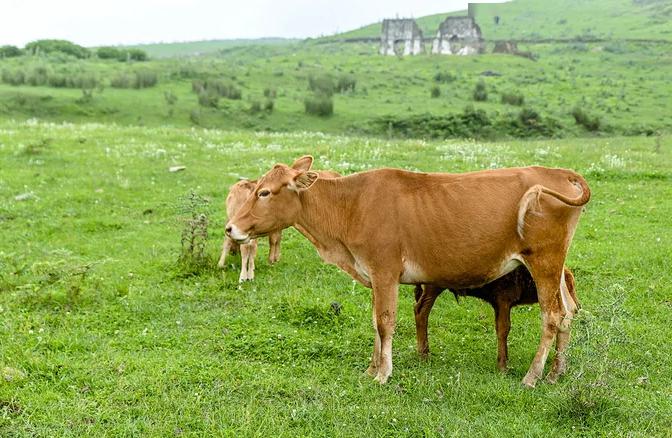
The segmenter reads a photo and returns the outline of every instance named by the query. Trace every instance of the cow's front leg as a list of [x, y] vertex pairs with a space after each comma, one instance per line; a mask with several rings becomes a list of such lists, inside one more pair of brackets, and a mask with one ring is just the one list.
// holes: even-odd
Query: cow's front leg
[[395, 281], [378, 281], [373, 278], [374, 309], [377, 334], [380, 340], [380, 354], [377, 371], [375, 378], [380, 384], [385, 384], [392, 373], [392, 341], [395, 327], [397, 306], [398, 290], [398, 283]]

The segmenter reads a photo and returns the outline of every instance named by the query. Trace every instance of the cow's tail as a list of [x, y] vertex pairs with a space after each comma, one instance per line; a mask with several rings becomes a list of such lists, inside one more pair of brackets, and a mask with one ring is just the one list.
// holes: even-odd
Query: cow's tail
[[535, 185], [528, 189], [522, 197], [519, 206], [517, 229], [519, 236], [523, 239], [523, 231], [525, 223], [525, 217], [530, 208], [533, 204], [539, 206], [539, 199], [542, 193], [549, 195], [570, 206], [575, 207], [580, 207], [586, 204], [590, 199], [591, 193], [588, 185], [584, 178], [577, 174], [573, 174], [568, 180], [581, 190], [581, 194], [575, 198], [568, 197], [558, 192], [548, 188], [540, 184]]

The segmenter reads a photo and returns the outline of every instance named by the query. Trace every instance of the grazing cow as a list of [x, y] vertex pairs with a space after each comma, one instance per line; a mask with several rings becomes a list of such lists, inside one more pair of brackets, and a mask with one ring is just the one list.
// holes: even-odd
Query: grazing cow
[[[502, 371], [506, 371], [507, 367], [508, 355], [507, 339], [511, 325], [510, 315], [512, 307], [525, 304], [533, 304], [538, 302], [536, 286], [528, 270], [521, 266], [508, 274], [486, 285], [472, 289], [461, 289], [451, 290], [457, 299], [460, 296], [471, 296], [479, 298], [489, 303], [493, 308], [495, 315], [495, 323], [498, 342], [498, 368]], [[436, 299], [445, 290], [440, 287], [429, 285], [415, 285], [415, 308], [417, 351], [422, 356], [426, 356], [429, 352], [428, 337], [427, 333], [429, 315]], [[576, 304], [580, 305], [576, 296], [574, 276], [566, 266], [563, 273], [569, 294]]]
[[[219, 268], [224, 268], [226, 259], [229, 253], [240, 251], [241, 257], [241, 272], [239, 278], [239, 282], [254, 279], [255, 259], [257, 251], [257, 243], [256, 239], [252, 239], [248, 242], [240, 245], [227, 236], [224, 240], [221, 255], [218, 264]], [[257, 180], [241, 180], [231, 186], [226, 201], [227, 218], [233, 217], [248, 197], [254, 190], [257, 184]], [[277, 230], [269, 233], [269, 263], [273, 264], [279, 260], [280, 252], [281, 230]]]
[[392, 373], [392, 338], [395, 327], [399, 284], [430, 284], [449, 289], [464, 289], [480, 287], [509, 273], [521, 264], [527, 267], [535, 283], [542, 316], [542, 335], [536, 355], [523, 381], [524, 386], [533, 387], [541, 376], [550, 349], [557, 335], [557, 353], [551, 372], [551, 380], [555, 380], [565, 367], [563, 352], [569, 340], [570, 321], [578, 306], [568, 292], [563, 275], [564, 262], [583, 207], [590, 200], [590, 190], [584, 178], [571, 170], [534, 167], [489, 170], [460, 174], [411, 172], [397, 169], [378, 169], [332, 179], [324, 179], [311, 169], [313, 158], [306, 155], [291, 165], [278, 164], [261, 178], [254, 191], [228, 223], [225, 232], [237, 243], [247, 243], [250, 239], [293, 225], [313, 243], [324, 260], [338, 266], [372, 291], [372, 318], [375, 331], [373, 355], [367, 372], [383, 385]]

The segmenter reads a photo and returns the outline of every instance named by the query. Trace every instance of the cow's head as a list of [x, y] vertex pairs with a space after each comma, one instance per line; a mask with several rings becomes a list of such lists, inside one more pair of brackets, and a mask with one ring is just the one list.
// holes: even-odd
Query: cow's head
[[254, 190], [237, 212], [229, 221], [226, 226], [226, 232], [229, 237], [238, 243], [245, 243], [251, 239], [267, 234], [272, 231], [284, 229], [294, 224], [301, 209], [300, 192], [309, 188], [318, 178], [318, 174], [310, 170], [313, 160], [312, 156], [304, 156], [295, 161], [291, 166], [277, 164], [259, 180]]

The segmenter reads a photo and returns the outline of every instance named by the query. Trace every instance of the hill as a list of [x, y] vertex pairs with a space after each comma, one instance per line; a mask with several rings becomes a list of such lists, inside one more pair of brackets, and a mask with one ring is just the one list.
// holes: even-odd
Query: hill
[[[498, 40], [504, 39], [529, 40], [558, 39], [650, 39], [672, 41], [672, 3], [664, 0], [561, 0], [550, 2], [546, 0], [516, 0], [506, 3], [489, 3], [479, 4], [476, 8], [476, 20], [482, 31], [485, 39]], [[420, 17], [416, 20], [425, 37], [433, 36], [442, 20], [449, 15], [466, 15], [466, 10]], [[329, 37], [333, 39], [364, 38], [378, 38], [380, 34], [380, 23], [375, 23], [355, 30]], [[496, 15], [500, 19], [495, 22]]]
[[123, 46], [127, 48], [134, 48], [141, 49], [147, 52], [150, 57], [157, 58], [195, 56], [215, 53], [219, 51], [235, 47], [255, 45], [282, 45], [295, 43], [299, 41], [295, 39], [277, 38], [260, 38], [258, 39], [230, 39], [164, 43], [164, 42]]

